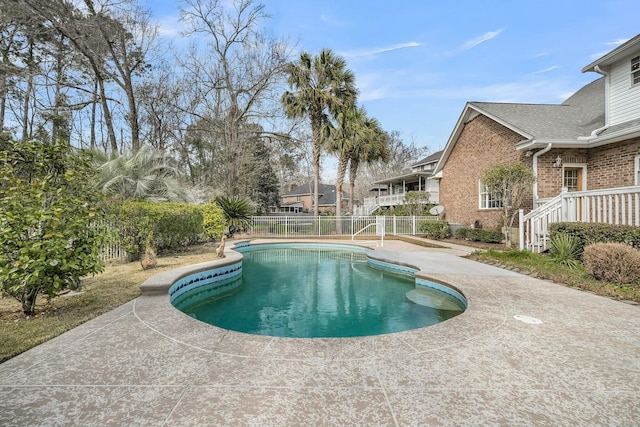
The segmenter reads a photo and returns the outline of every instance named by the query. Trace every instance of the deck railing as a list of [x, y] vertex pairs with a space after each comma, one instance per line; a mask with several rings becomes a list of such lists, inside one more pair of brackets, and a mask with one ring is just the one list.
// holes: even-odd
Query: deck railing
[[640, 186], [573, 192], [564, 192], [536, 209], [521, 217], [520, 227], [524, 230], [524, 238], [520, 245], [521, 249], [526, 248], [538, 252], [546, 250], [548, 246], [549, 230], [549, 225], [555, 222], [586, 222], [640, 226]]

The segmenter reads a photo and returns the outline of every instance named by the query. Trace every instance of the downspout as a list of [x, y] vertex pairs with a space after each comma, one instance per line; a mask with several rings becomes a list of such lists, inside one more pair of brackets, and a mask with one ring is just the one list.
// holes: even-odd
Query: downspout
[[538, 157], [543, 154], [547, 153], [552, 148], [552, 144], [553, 143], [549, 142], [546, 147], [540, 150], [533, 154], [533, 163], [532, 167], [535, 180], [533, 186], [533, 208], [535, 209], [538, 198]]

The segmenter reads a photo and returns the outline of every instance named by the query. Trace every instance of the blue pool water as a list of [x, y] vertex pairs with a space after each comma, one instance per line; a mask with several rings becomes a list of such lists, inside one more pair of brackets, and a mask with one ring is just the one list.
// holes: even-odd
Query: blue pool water
[[431, 325], [448, 319], [464, 311], [464, 305], [459, 299], [434, 289], [421, 290], [420, 301], [428, 301], [423, 305], [410, 302], [404, 295], [416, 288], [413, 277], [372, 268], [367, 262], [366, 252], [361, 251], [328, 249], [324, 248], [288, 248], [253, 249], [243, 253], [242, 276], [230, 280], [224, 286], [225, 292], [200, 290], [173, 302], [178, 309], [204, 322], [227, 329], [253, 334], [286, 337], [344, 337], [374, 335], [403, 331]]

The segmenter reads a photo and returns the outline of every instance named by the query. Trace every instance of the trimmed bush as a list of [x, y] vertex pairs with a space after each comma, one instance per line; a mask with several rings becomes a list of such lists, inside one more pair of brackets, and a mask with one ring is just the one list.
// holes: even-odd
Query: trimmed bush
[[226, 218], [223, 209], [214, 201], [210, 201], [203, 206], [202, 205], [203, 223], [203, 232], [205, 237], [209, 239], [220, 239], [224, 233], [226, 225]]
[[586, 269], [595, 279], [621, 284], [632, 284], [640, 288], [640, 250], [632, 248], [631, 246], [621, 243], [597, 243], [588, 245], [584, 248], [583, 261]]
[[468, 238], [468, 232], [470, 229], [463, 227], [461, 227], [455, 230], [454, 238], [464, 240]]
[[503, 241], [504, 237], [503, 233], [496, 231], [477, 228], [471, 228], [461, 227], [456, 230], [455, 234], [455, 238], [459, 239], [482, 242], [487, 243], [500, 243]]
[[565, 222], [551, 224], [550, 229], [550, 238], [553, 238], [554, 234], [559, 233], [565, 233], [577, 237], [580, 241], [579, 246], [581, 254], [585, 246], [594, 243], [624, 243], [635, 248], [640, 249], [640, 227], [624, 225], [603, 224], [595, 223], [571, 223]]
[[195, 205], [165, 202], [156, 203], [137, 200], [130, 200], [125, 202], [115, 210], [116, 222], [116, 227], [119, 233], [120, 243], [134, 259], [138, 259], [145, 252], [149, 236], [152, 236], [152, 244], [158, 252], [175, 249], [179, 247], [194, 244], [201, 240], [203, 232], [203, 216], [201, 208]]
[[422, 233], [424, 233], [426, 237], [437, 240], [446, 238], [450, 236], [449, 225], [447, 221], [429, 220], [423, 220], [418, 223], [418, 230]]

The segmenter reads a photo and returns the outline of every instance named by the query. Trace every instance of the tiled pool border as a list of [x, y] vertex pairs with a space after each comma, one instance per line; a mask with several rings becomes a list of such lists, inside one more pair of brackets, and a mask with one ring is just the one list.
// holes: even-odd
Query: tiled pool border
[[367, 252], [367, 263], [373, 267], [414, 278], [416, 288], [424, 287], [436, 289], [449, 295], [460, 301], [466, 309], [468, 306], [467, 299], [461, 291], [448, 283], [438, 283], [425, 276], [420, 276], [420, 269], [372, 258], [370, 254], [375, 252], [369, 248], [355, 245], [345, 244], [305, 243], [294, 242], [253, 244], [249, 241], [239, 241], [234, 244], [231, 251], [223, 258], [204, 263], [187, 266], [161, 273], [146, 280], [141, 286], [142, 295], [155, 295], [167, 292], [172, 304], [181, 297], [199, 288], [205, 289], [209, 292], [223, 292], [228, 288], [235, 286], [236, 281], [232, 279], [242, 276], [242, 253], [257, 250], [280, 248], [316, 248], [334, 250], [345, 250], [363, 252]]

